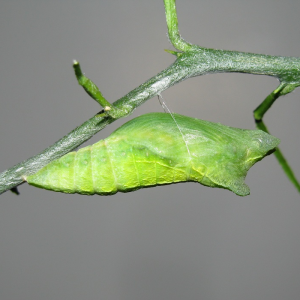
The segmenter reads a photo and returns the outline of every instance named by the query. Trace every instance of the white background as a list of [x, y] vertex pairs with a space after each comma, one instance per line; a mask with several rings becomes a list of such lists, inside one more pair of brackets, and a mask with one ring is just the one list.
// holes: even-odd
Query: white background
[[[8, 192], [0, 196], [0, 300], [71, 299], [146, 300], [155, 299], [254, 300], [300, 299], [300, 195], [287, 179], [273, 156], [266, 158], [251, 169], [245, 181], [251, 187], [251, 195], [243, 198], [225, 190], [208, 188], [196, 183], [185, 183], [148, 189], [106, 197], [96, 196], [66, 195], [38, 189], [25, 184], [19, 187], [20, 197]], [[2, 0], [0, 6], [0, 165], [1, 171], [40, 152], [100, 110], [77, 83], [72, 68], [72, 59], [78, 59], [83, 70], [98, 86], [108, 100], [113, 102], [174, 62], [174, 57], [162, 50], [173, 49], [168, 41], [163, 1], [128, 0], [118, 1], [74, 1]], [[288, 56], [300, 56], [300, 2], [296, 0], [254, 0], [250, 1], [226, 0], [177, 0], [180, 33], [187, 41], [207, 47]], [[165, 91], [163, 95], [172, 111], [236, 127], [255, 129], [252, 112], [277, 85], [276, 79], [270, 77], [239, 74], [217, 74], [189, 79]], [[282, 149], [300, 179], [299, 149], [300, 107], [300, 88], [291, 94], [278, 100], [267, 114], [265, 120], [272, 134], [280, 138]], [[151, 111], [163, 111], [154, 97], [134, 112], [129, 118], [119, 120], [94, 137], [88, 144], [103, 138], [130, 118]]]

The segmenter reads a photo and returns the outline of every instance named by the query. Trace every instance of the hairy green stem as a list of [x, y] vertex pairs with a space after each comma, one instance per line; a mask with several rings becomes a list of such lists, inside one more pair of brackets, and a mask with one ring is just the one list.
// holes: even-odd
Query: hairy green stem
[[80, 65], [78, 61], [74, 60], [73, 63], [74, 72], [78, 82], [93, 99], [100, 104], [103, 108], [112, 106], [111, 105], [106, 99], [105, 99], [100, 91], [96, 85], [88, 78], [82, 73]]
[[182, 39], [179, 33], [178, 26], [178, 22], [176, 9], [176, 5], [175, 1], [171, 0], [164, 0], [165, 9], [166, 15], [166, 19], [168, 30], [168, 32], [170, 40], [175, 48], [181, 51], [188, 51], [193, 46]]

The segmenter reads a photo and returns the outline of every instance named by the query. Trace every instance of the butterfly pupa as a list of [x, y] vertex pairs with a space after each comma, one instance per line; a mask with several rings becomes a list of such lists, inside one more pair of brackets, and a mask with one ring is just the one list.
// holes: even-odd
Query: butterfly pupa
[[162, 113], [150, 113], [138, 117], [126, 123], [115, 131], [107, 138], [92, 145], [83, 148], [76, 152], [71, 152], [47, 165], [36, 173], [25, 178], [28, 183], [37, 187], [60, 192], [69, 193], [109, 195], [119, 192], [128, 192], [147, 187], [189, 181], [197, 182], [210, 187], [217, 187], [227, 189], [240, 196], [247, 196], [251, 191], [244, 181], [250, 167], [274, 151], [280, 140], [260, 130], [248, 130], [230, 127], [217, 123], [210, 122], [173, 113], [177, 125], [170, 114]]

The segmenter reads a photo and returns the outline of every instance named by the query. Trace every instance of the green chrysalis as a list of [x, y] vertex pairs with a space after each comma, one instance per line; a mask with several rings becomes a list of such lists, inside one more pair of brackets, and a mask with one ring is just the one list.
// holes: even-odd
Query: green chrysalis
[[117, 192], [127, 192], [146, 187], [188, 181], [194, 181], [210, 187], [218, 187], [228, 189], [241, 196], [249, 195], [250, 191], [244, 180], [248, 171], [252, 165], [274, 151], [280, 140], [260, 130], [245, 130], [184, 116], [177, 114], [173, 114], [175, 122], [170, 114], [162, 113], [150, 113], [136, 118], [128, 122], [119, 128], [107, 138], [87, 147], [81, 149], [77, 152], [71, 152], [57, 160], [53, 161], [36, 173], [26, 178], [29, 184], [45, 189], [67, 193], [111, 195]]

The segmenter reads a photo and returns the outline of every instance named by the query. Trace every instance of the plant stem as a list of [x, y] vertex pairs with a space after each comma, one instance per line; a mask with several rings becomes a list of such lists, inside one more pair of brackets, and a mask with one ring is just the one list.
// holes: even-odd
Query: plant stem
[[[131, 113], [139, 106], [149, 99], [165, 90], [173, 85], [191, 77], [212, 73], [236, 72], [272, 76], [279, 79], [281, 83], [286, 85], [280, 95], [286, 94], [295, 88], [300, 85], [300, 59], [292, 57], [284, 57], [233, 51], [210, 49], [187, 43], [180, 36], [178, 30], [178, 24], [176, 12], [175, 0], [165, 0], [165, 5], [167, 22], [170, 39], [176, 49], [183, 52], [178, 55], [176, 60], [172, 65], [113, 103], [113, 106], [116, 110], [117, 114], [106, 115], [102, 113], [93, 117], [41, 153], [7, 170], [0, 174], [0, 194], [24, 182], [24, 177], [36, 172], [50, 162], [73, 150], [106, 126], [114, 121]], [[96, 90], [95, 99], [103, 105], [110, 104], [103, 97], [101, 93]]]
[[[300, 194], [300, 185], [296, 177], [295, 176], [293, 171], [282, 153], [282, 151], [277, 147], [275, 152], [274, 153], [275, 156], [277, 160], [281, 166], [286, 175], [298, 191]], [[266, 132], [269, 133], [269, 132], [266, 126], [262, 120], [256, 122], [257, 128]]]
[[176, 1], [172, 0], [164, 0], [165, 9], [166, 15], [166, 20], [168, 28], [168, 32], [170, 40], [175, 48], [181, 51], [187, 51], [191, 49], [192, 45], [188, 43], [182, 39], [179, 33], [178, 26], [178, 22], [176, 8]]

